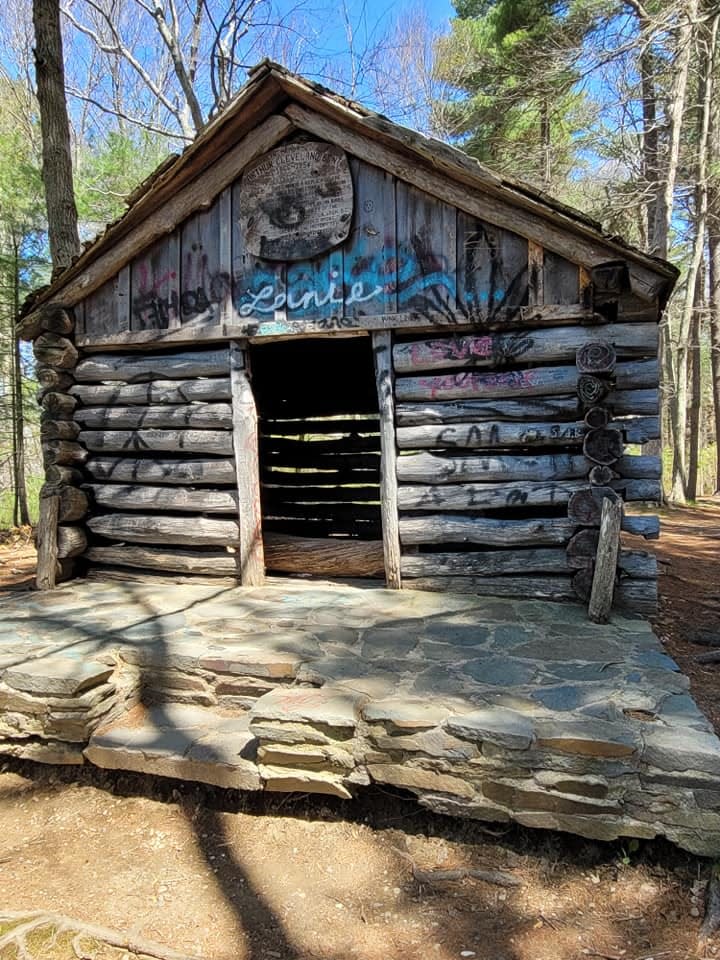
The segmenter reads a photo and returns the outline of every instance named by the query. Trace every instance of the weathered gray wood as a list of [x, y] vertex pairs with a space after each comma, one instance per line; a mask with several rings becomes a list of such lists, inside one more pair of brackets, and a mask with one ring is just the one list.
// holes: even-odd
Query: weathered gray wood
[[545, 301], [556, 303], [574, 303], [580, 299], [579, 280], [579, 268], [577, 264], [569, 261], [550, 250], [546, 250], [544, 260], [544, 281]]
[[58, 420], [43, 418], [40, 427], [40, 436], [42, 441], [47, 441], [66, 440], [73, 441], [77, 439], [80, 431], [79, 425], [71, 420]]
[[59, 503], [60, 499], [57, 494], [40, 498], [39, 505], [39, 519], [35, 534], [37, 550], [36, 581], [37, 590], [52, 590], [56, 585], [58, 554], [57, 533], [58, 525]]
[[237, 522], [233, 520], [223, 520], [194, 517], [190, 523], [187, 517], [157, 517], [152, 515], [115, 513], [93, 517], [88, 520], [87, 525], [94, 534], [113, 540], [144, 543], [171, 544], [194, 546], [237, 546], [239, 531]]
[[624, 512], [622, 523], [622, 528], [623, 532], [643, 537], [645, 539], [658, 539], [660, 532], [660, 526], [659, 517], [655, 515], [629, 515]]
[[627, 501], [645, 501], [658, 503], [662, 501], [662, 488], [659, 481], [647, 479], [621, 479], [612, 481], [610, 485], [614, 490], [622, 493], [622, 497]]
[[43, 443], [42, 447], [44, 464], [46, 468], [51, 464], [55, 464], [67, 466], [80, 466], [86, 459], [88, 454], [86, 449], [79, 443], [63, 440], [50, 440]]
[[68, 466], [63, 466], [55, 464], [47, 465], [45, 473], [47, 483], [59, 488], [64, 485], [68, 485], [76, 488], [82, 480], [82, 473], [78, 470]]
[[185, 404], [202, 401], [228, 401], [231, 396], [229, 377], [216, 377], [209, 379], [201, 379], [182, 381], [155, 381], [137, 384], [114, 384], [76, 385], [71, 388], [70, 393], [86, 406], [168, 404]]
[[615, 463], [613, 468], [619, 473], [621, 477], [637, 479], [643, 479], [660, 480], [662, 473], [662, 462], [660, 456], [648, 455], [625, 455]]
[[345, 503], [370, 501], [379, 502], [381, 498], [381, 489], [380, 484], [362, 484], [358, 483], [351, 486], [338, 484], [318, 486], [302, 486], [294, 484], [287, 485], [283, 483], [281, 478], [277, 476], [271, 481], [264, 474], [263, 489], [265, 499], [270, 503], [292, 500], [294, 502], [341, 502]]
[[92, 494], [94, 501], [97, 505], [119, 510], [142, 510], [146, 511], [161, 510], [180, 512], [219, 514], [237, 514], [237, 493], [233, 490], [191, 489], [178, 486], [168, 487], [113, 483], [115, 484], [87, 484], [84, 488]]
[[[445, 310], [454, 310], [457, 303], [456, 268], [457, 247], [456, 236], [457, 211], [454, 205], [448, 205], [421, 186], [411, 185], [406, 181], [397, 179], [395, 186], [396, 228], [400, 259], [397, 276], [397, 299], [399, 311], [419, 310], [420, 312], [441, 313]], [[402, 271], [403, 254], [400, 245], [404, 242], [414, 249], [415, 267], [411, 282], [404, 282]], [[431, 298], [425, 293], [429, 284], [432, 290]]]
[[618, 499], [618, 495], [612, 488], [597, 486], [593, 487], [585, 486], [573, 493], [568, 502], [568, 517], [579, 524], [594, 526], [599, 526], [603, 501], [607, 498]]
[[112, 481], [118, 483], [159, 483], [170, 484], [235, 485], [236, 479], [234, 459], [146, 459], [111, 457], [91, 457], [86, 464], [86, 472], [95, 479]]
[[400, 485], [398, 493], [400, 510], [424, 510], [436, 512], [440, 510], [489, 510], [523, 508], [539, 506], [560, 506], [566, 504], [573, 493], [585, 488], [585, 481], [545, 482], [505, 482], [496, 484]]
[[252, 129], [247, 135], [220, 154], [216, 161], [175, 193], [158, 208], [155, 196], [149, 195], [136, 206], [145, 215], [131, 228], [118, 237], [111, 229], [108, 234], [113, 243], [91, 258], [81, 258], [68, 274], [67, 279], [55, 293], [57, 300], [71, 307], [85, 298], [158, 237], [165, 235], [173, 226], [180, 223], [194, 212], [207, 206], [208, 198], [215, 196], [238, 177], [241, 170], [251, 161], [264, 153], [287, 135], [292, 129], [292, 122], [283, 115], [272, 115]]
[[[599, 236], [597, 232], [580, 223], [548, 209], [529, 197], [515, 193], [510, 207], [506, 199], [494, 195], [495, 188], [482, 187], [480, 176], [475, 179], [475, 189], [468, 189], [466, 184], [457, 182], [457, 166], [439, 171], [430, 167], [437, 164], [437, 157], [427, 158], [427, 163], [418, 163], [417, 155], [409, 158], [393, 147], [387, 146], [368, 136], [366, 130], [356, 130], [293, 102], [284, 110], [297, 126], [334, 143], [370, 162], [389, 170], [400, 178], [415, 184], [464, 211], [501, 226], [511, 222], [516, 231], [575, 262], [593, 265], [621, 256], [628, 257], [628, 251]], [[633, 282], [646, 296], [657, 295], [658, 287], [668, 282], [666, 274], [650, 268], [648, 259], [641, 263], [634, 252], [629, 264]]]
[[659, 391], [655, 389], [636, 389], [611, 391], [606, 398], [607, 405], [611, 408], [615, 416], [656, 416], [659, 412]]
[[135, 546], [127, 544], [106, 546], [92, 546], [85, 552], [84, 557], [93, 563], [114, 565], [126, 567], [184, 573], [194, 575], [235, 577], [236, 565], [234, 555], [226, 551], [196, 551], [177, 549]]
[[528, 243], [528, 302], [532, 305], [543, 304], [545, 299], [544, 290], [544, 256], [545, 252], [542, 245], [531, 239]]
[[538, 546], [567, 543], [577, 528], [575, 522], [562, 518], [541, 518], [526, 520], [501, 520], [483, 517], [435, 514], [430, 514], [418, 518], [400, 517], [400, 536], [403, 547], [419, 544], [469, 543], [487, 546]]
[[444, 484], [466, 482], [494, 482], [504, 480], [509, 484], [516, 481], [537, 480], [542, 481], [576, 479], [586, 476], [588, 469], [587, 459], [582, 455], [563, 454], [528, 456], [519, 455], [459, 456], [454, 454], [428, 453], [400, 456], [397, 461], [397, 478], [402, 483], [423, 483]]
[[77, 381], [83, 383], [110, 381], [126, 381], [143, 382], [158, 379], [183, 380], [189, 378], [227, 376], [229, 368], [229, 353], [227, 347], [208, 350], [150, 354], [94, 354], [81, 361], [76, 368], [74, 374]]
[[559, 575], [558, 576], [536, 577], [509, 576], [505, 577], [422, 577], [415, 579], [408, 579], [405, 583], [405, 588], [442, 592], [466, 593], [486, 597], [514, 597], [522, 599], [538, 599], [558, 601], [576, 601], [577, 597], [572, 585], [572, 577]]
[[[590, 390], [580, 393], [580, 386], [590, 375], [582, 374], [579, 378], [575, 366], [543, 367], [487, 373], [480, 373], [467, 369], [461, 372], [411, 377], [399, 377], [396, 382], [396, 397], [402, 401], [424, 401], [457, 399], [548, 396], [572, 393], [577, 390], [583, 401], [593, 406], [602, 397], [590, 396]], [[658, 369], [656, 360], [643, 360], [616, 364], [616, 388], [634, 390], [658, 385]]]
[[[617, 355], [614, 345], [607, 339], [600, 340], [596, 340], [579, 344], [576, 353], [576, 367], [580, 373], [595, 374], [610, 374], [615, 370]], [[645, 356], [654, 351], [645, 350]], [[602, 333], [605, 334], [605, 328]]]
[[84, 430], [79, 434], [79, 441], [90, 451], [130, 452], [135, 453], [147, 451], [176, 452], [191, 455], [197, 453], [214, 454], [220, 456], [233, 454], [232, 438], [229, 431], [197, 430], [193, 429], [181, 430], [150, 430], [123, 431], [119, 430], [101, 431]]
[[261, 437], [273, 435], [280, 436], [302, 436], [320, 434], [344, 434], [348, 433], [362, 435], [370, 434], [379, 435], [380, 422], [377, 416], [357, 416], [353, 417], [338, 417], [295, 419], [286, 419], [263, 418], [261, 425]]
[[380, 419], [381, 462], [380, 495], [386, 582], [388, 587], [396, 589], [401, 588], [400, 547], [398, 507], [398, 493], [397, 456], [394, 421], [394, 387], [392, 367], [392, 334], [385, 332], [373, 333], [373, 348]]
[[616, 587], [614, 601], [616, 607], [647, 615], [651, 615], [657, 612], [658, 604], [658, 588], [657, 579], [626, 579], [622, 578]]
[[409, 577], [434, 577], [459, 576], [463, 577], [486, 576], [490, 577], [509, 574], [560, 573], [565, 574], [571, 571], [564, 549], [517, 549], [515, 550], [496, 550], [480, 552], [433, 553], [406, 555], [402, 558], [402, 575]]
[[631, 578], [638, 579], [655, 579], [658, 575], [658, 565], [656, 556], [652, 553], [645, 551], [620, 550], [618, 562], [618, 566], [621, 572]]
[[[396, 344], [393, 349], [393, 362], [396, 373], [403, 374], [417, 371], [470, 367], [474, 368], [499, 366], [505, 363], [558, 363], [576, 361], [577, 352], [596, 344], [598, 339], [597, 330], [587, 326], [566, 326], [514, 332], [477, 335], [448, 336], [441, 339], [421, 340]], [[603, 327], [602, 335], [608, 346], [613, 346], [620, 357], [652, 357], [657, 351], [657, 323], [629, 324], [613, 324]]]
[[40, 401], [43, 413], [42, 415], [55, 420], [70, 420], [77, 405], [77, 399], [67, 394], [53, 391], [47, 391], [42, 396]]
[[198, 428], [231, 429], [232, 423], [232, 415], [230, 403], [193, 403], [180, 405], [83, 407], [76, 412], [74, 419], [86, 429], [97, 429], [102, 428], [112, 430], [120, 429], [189, 427]]
[[72, 370], [76, 365], [78, 358], [78, 353], [72, 342], [65, 337], [52, 333], [43, 333], [34, 341], [33, 348], [34, 355], [38, 364], [54, 368], [58, 370]]
[[430, 424], [442, 424], [498, 420], [517, 421], [568, 421], [577, 420], [579, 408], [574, 383], [572, 393], [568, 396], [548, 398], [529, 398], [521, 400], [478, 400], [435, 402], [431, 401], [414, 403], [396, 404], [396, 419], [398, 426], [406, 427]]
[[585, 435], [583, 442], [583, 452], [586, 458], [594, 463], [606, 466], [611, 466], [622, 457], [624, 448], [622, 435], [620, 431], [611, 427], [602, 428], [589, 430]]
[[606, 407], [598, 406], [587, 410], [584, 417], [584, 421], [587, 426], [592, 429], [600, 429], [607, 426], [611, 417], [610, 412]]
[[583, 569], [594, 562], [595, 555], [597, 551], [598, 539], [598, 531], [594, 529], [582, 529], [573, 535], [566, 548], [567, 560], [569, 567], [576, 569]]
[[29, 340], [35, 340], [42, 332], [51, 332], [56, 334], [67, 335], [73, 332], [75, 325], [73, 314], [58, 304], [49, 303], [42, 306], [31, 315], [20, 321], [17, 332], [20, 339]]
[[73, 385], [74, 381], [72, 374], [66, 371], [55, 369], [54, 367], [38, 365], [36, 368], [35, 375], [39, 385], [37, 396], [39, 402], [50, 391], [61, 393], [67, 390]]
[[87, 538], [83, 529], [78, 527], [59, 525], [57, 529], [57, 555], [60, 560], [77, 556], [84, 552], [87, 546]]
[[610, 390], [610, 385], [609, 381], [603, 378], [589, 374], [580, 374], [577, 379], [576, 391], [580, 402], [584, 407], [592, 407], [602, 402]]
[[232, 396], [232, 442], [234, 451], [238, 500], [238, 522], [239, 540], [237, 557], [239, 561], [238, 576], [244, 586], [260, 586], [264, 581], [265, 568], [264, 564], [258, 445], [258, 430], [256, 405], [247, 369], [246, 352], [240, 343], [230, 342], [230, 372]]
[[589, 619], [596, 623], [608, 623], [613, 601], [619, 549], [622, 512], [622, 502], [605, 499], [602, 505], [598, 544], [595, 560], [593, 578], [588, 610]]
[[374, 541], [334, 538], [307, 538], [274, 533], [264, 533], [265, 563], [268, 570], [286, 573], [340, 577], [370, 577], [385, 576], [383, 541]]
[[588, 471], [588, 479], [591, 484], [597, 486], [607, 486], [613, 480], [619, 476], [614, 469], [607, 465], [596, 464]]
[[641, 444], [660, 438], [660, 418], [657, 416], [649, 416], [645, 417], [632, 417], [614, 420], [613, 425], [623, 432], [626, 444]]
[[58, 514], [58, 522], [65, 523], [82, 519], [88, 511], [88, 500], [86, 494], [77, 487], [47, 483], [42, 488], [41, 495], [57, 493], [60, 499]]
[[523, 447], [544, 446], [565, 446], [580, 445], [587, 430], [586, 425], [580, 421], [564, 423], [534, 422], [484, 421], [480, 421], [441, 425], [429, 424], [396, 428], [397, 441], [399, 449], [450, 448], [454, 447], [488, 449], [519, 446]]

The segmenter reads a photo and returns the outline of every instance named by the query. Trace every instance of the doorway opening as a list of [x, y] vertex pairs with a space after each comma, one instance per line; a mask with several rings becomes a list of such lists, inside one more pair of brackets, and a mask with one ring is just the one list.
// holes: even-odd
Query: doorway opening
[[266, 343], [251, 346], [252, 381], [258, 413], [262, 518], [266, 568], [269, 573], [298, 574], [329, 577], [383, 577], [384, 571], [380, 499], [380, 444], [378, 406], [371, 340], [368, 335], [345, 338], [317, 338]]

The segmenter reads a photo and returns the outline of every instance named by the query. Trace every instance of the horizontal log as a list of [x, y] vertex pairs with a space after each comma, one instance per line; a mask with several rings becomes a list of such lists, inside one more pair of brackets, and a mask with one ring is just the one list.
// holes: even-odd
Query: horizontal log
[[59, 496], [58, 522], [66, 523], [82, 519], [88, 511], [88, 499], [86, 494], [76, 487], [45, 482], [41, 490], [41, 496], [55, 494]]
[[80, 432], [80, 426], [71, 420], [56, 420], [43, 418], [40, 425], [40, 436], [42, 441], [59, 440], [68, 440], [73, 441], [77, 439]]
[[227, 431], [197, 430], [193, 429], [181, 430], [149, 430], [131, 431], [84, 431], [80, 433], [79, 440], [89, 451], [124, 451], [137, 453], [147, 451], [174, 452], [189, 454], [198, 453], [221, 455], [229, 455], [233, 453], [232, 434]]
[[407, 580], [404, 584], [406, 588], [441, 592], [468, 593], [483, 597], [512, 597], [522, 599], [538, 599], [558, 601], [573, 601], [577, 599], [572, 584], [572, 577], [559, 575], [543, 577], [425, 577]]
[[264, 500], [268, 503], [289, 502], [306, 503], [329, 502], [340, 502], [344, 503], [357, 502], [380, 501], [380, 485], [376, 484], [344, 486], [340, 485], [315, 487], [291, 485], [285, 486], [281, 484], [273, 485], [263, 482], [262, 487]]
[[522, 508], [541, 506], [561, 506], [567, 503], [572, 494], [585, 487], [585, 481], [539, 482], [518, 481], [495, 484], [403, 485], [399, 486], [399, 509], [404, 510], [426, 510], [430, 511], [447, 510], [460, 511], [468, 509], [491, 510]]
[[479, 552], [432, 553], [403, 556], [401, 566], [402, 575], [410, 577], [447, 577], [456, 576], [465, 577], [486, 576], [490, 577], [511, 574], [557, 573], [566, 574], [571, 570], [564, 549], [516, 549]]
[[65, 440], [51, 440], [43, 442], [42, 447], [44, 465], [46, 469], [51, 465], [78, 466], [84, 463], [88, 456], [87, 449], [79, 443]]
[[623, 439], [620, 431], [612, 427], [606, 427], [589, 430], [586, 434], [583, 441], [583, 452], [586, 458], [593, 463], [603, 466], [610, 466], [615, 464], [623, 455]]
[[568, 502], [568, 517], [580, 524], [591, 526], [597, 526], [600, 522], [603, 500], [606, 498], [617, 499], [618, 495], [611, 487], [587, 486], [572, 494]]
[[232, 425], [232, 411], [229, 403], [193, 403], [180, 405], [83, 407], [76, 412], [74, 420], [86, 429], [104, 428], [109, 430], [146, 428], [203, 428], [230, 429]]
[[264, 537], [265, 562], [268, 571], [342, 577], [378, 577], [384, 575], [383, 540], [374, 541], [334, 538], [306, 538], [267, 532]]
[[341, 468], [336, 470], [288, 470], [261, 468], [261, 482], [271, 485], [288, 486], [314, 486], [348, 484], [374, 484], [379, 482], [380, 473], [379, 458], [375, 458], [379, 461], [375, 467], [368, 469]]
[[626, 455], [613, 464], [613, 469], [617, 471], [621, 477], [637, 479], [650, 479], [657, 480], [661, 478], [662, 472], [662, 462], [660, 456], [648, 455]]
[[447, 448], [455, 447], [485, 449], [519, 446], [523, 447], [542, 446], [567, 446], [581, 444], [588, 427], [581, 421], [562, 423], [540, 422], [493, 421], [468, 422], [442, 425], [428, 424], [417, 426], [399, 426], [396, 430], [397, 445], [401, 449]]
[[659, 395], [658, 388], [652, 389], [639, 389], [617, 390], [611, 391], [606, 398], [606, 403], [616, 417], [627, 416], [656, 416], [659, 412]]
[[87, 473], [95, 479], [129, 483], [199, 484], [204, 485], [235, 485], [236, 477], [234, 459], [145, 459], [106, 457], [90, 457], [85, 468]]
[[578, 479], [586, 476], [589, 464], [583, 455], [560, 454], [530, 456], [514, 455], [501, 455], [474, 457], [434, 453], [421, 453], [399, 457], [397, 463], [397, 476], [400, 483], [428, 483], [439, 484], [469, 482], [492, 482], [504, 480], [509, 484], [519, 481], [530, 480], [542, 481], [572, 479]]
[[[603, 340], [597, 339], [579, 344], [576, 353], [576, 366], [579, 373], [604, 374], [609, 374], [613, 372], [616, 365], [618, 353], [614, 345], [609, 339], [605, 339], [605, 335], [608, 328], [603, 328]], [[649, 331], [649, 336], [654, 335], [654, 349], [646, 349], [639, 355], [646, 356], [657, 354], [657, 328], [654, 324], [654, 330]]]
[[84, 552], [87, 546], [87, 538], [83, 528], [59, 525], [57, 529], [57, 555], [60, 560], [77, 556]]
[[52, 367], [58, 370], [72, 370], [76, 365], [78, 358], [78, 352], [72, 342], [66, 338], [57, 334], [48, 332], [42, 334], [34, 341], [33, 350], [36, 361], [39, 365]]
[[39, 385], [37, 397], [40, 401], [48, 391], [55, 391], [61, 393], [71, 388], [75, 381], [71, 373], [48, 366], [36, 365], [35, 376]]
[[375, 453], [349, 453], [339, 454], [330, 452], [320, 453], [310, 449], [310, 444], [300, 443], [294, 451], [285, 451], [281, 454], [271, 451], [263, 451], [261, 459], [264, 463], [264, 469], [291, 468], [313, 469], [320, 471], [358, 469], [380, 469], [380, 449]]
[[71, 420], [78, 401], [76, 398], [66, 393], [58, 392], [52, 390], [48, 390], [42, 394], [40, 400], [43, 416], [47, 416], [49, 419], [62, 420]]
[[263, 436], [301, 436], [309, 434], [374, 434], [379, 433], [379, 419], [375, 416], [361, 417], [315, 418], [286, 420], [282, 419], [262, 418], [260, 422], [260, 431]]
[[621, 572], [631, 578], [640, 580], [657, 578], [658, 574], [658, 565], [656, 556], [652, 553], [646, 551], [620, 550], [618, 566]]
[[47, 466], [45, 473], [46, 480], [48, 483], [58, 487], [65, 485], [76, 487], [82, 482], [82, 474], [80, 471], [68, 466], [62, 466], [55, 464]]
[[229, 351], [227, 347], [210, 350], [148, 354], [94, 354], [81, 361], [77, 366], [74, 374], [77, 381], [83, 383], [98, 383], [106, 381], [144, 382], [157, 379], [182, 380], [191, 378], [223, 376], [229, 374]]
[[590, 407], [585, 414], [584, 421], [589, 428], [596, 429], [604, 428], [608, 425], [610, 418], [610, 413], [608, 409], [604, 407], [599, 406], [595, 407]]
[[660, 532], [660, 524], [659, 517], [655, 515], [635, 515], [624, 513], [621, 526], [621, 530], [626, 533], [642, 537], [645, 539], [658, 539]]
[[365, 542], [382, 539], [382, 533], [380, 517], [369, 521], [356, 518], [352, 520], [300, 518], [274, 518], [265, 514], [263, 518], [263, 533], [274, 532], [303, 537], [320, 538], [357, 539]]
[[639, 416], [613, 420], [613, 425], [623, 432], [625, 443], [630, 444], [641, 444], [660, 438], [660, 418], [656, 416]]
[[629, 501], [641, 501], [654, 502], [658, 503], [662, 501], [662, 487], [659, 481], [644, 479], [620, 479], [611, 482], [610, 487], [614, 490], [620, 492], [624, 500]]
[[75, 327], [73, 312], [66, 310], [61, 306], [56, 304], [47, 304], [21, 320], [18, 326], [17, 333], [19, 338], [25, 340], [35, 340], [42, 332], [50, 332], [65, 335], [72, 333]]
[[616, 587], [614, 598], [614, 606], [620, 609], [650, 615], [657, 613], [658, 603], [658, 587], [656, 579], [628, 579], [620, 579]]
[[235, 577], [237, 570], [234, 554], [226, 551], [197, 551], [121, 544], [108, 546], [92, 546], [85, 552], [84, 557], [91, 562], [133, 568], [183, 573], [191, 575]]
[[85, 484], [84, 489], [90, 492], [96, 505], [119, 510], [163, 510], [181, 512], [217, 514], [237, 514], [237, 492], [233, 490], [193, 489], [177, 486], [169, 487], [119, 484]]
[[588, 374], [580, 374], [577, 379], [576, 390], [579, 401], [585, 410], [587, 408], [593, 409], [595, 405], [602, 403], [610, 390], [611, 384], [608, 379]]
[[349, 504], [329, 502], [299, 503], [293, 499], [283, 500], [279, 498], [273, 498], [269, 499], [263, 496], [263, 516], [275, 518], [331, 520], [342, 521], [353, 523], [358, 520], [364, 520], [375, 521], [380, 519], [380, 504], [357, 503]]
[[281, 458], [285, 455], [302, 454], [311, 458], [315, 455], [342, 455], [348, 453], [369, 453], [379, 452], [380, 446], [379, 436], [346, 436], [333, 439], [314, 440], [292, 439], [263, 435], [260, 439], [260, 449], [261, 457], [271, 456]]
[[170, 404], [184, 404], [196, 402], [228, 401], [231, 397], [230, 381], [228, 377], [216, 377], [208, 379], [185, 380], [181, 381], [165, 380], [128, 384], [78, 384], [71, 387], [70, 393], [86, 406]]
[[194, 546], [216, 546], [237, 545], [239, 533], [237, 522], [227, 520], [221, 520], [196, 517], [189, 523], [187, 517], [158, 517], [150, 515], [117, 513], [90, 518], [87, 525], [94, 534], [113, 540], [145, 543], [172, 544]]
[[403, 546], [419, 544], [468, 543], [489, 546], [534, 546], [566, 543], [577, 528], [576, 524], [564, 518], [542, 518], [527, 520], [503, 520], [481, 517], [433, 514], [417, 518], [400, 517], [400, 535]]
[[588, 471], [588, 480], [592, 485], [601, 486], [606, 486], [613, 480], [619, 476], [611, 466], [596, 464]]
[[[566, 326], [556, 328], [524, 331], [508, 334], [456, 336], [398, 344], [393, 347], [393, 363], [397, 373], [464, 367], [496, 367], [508, 363], [546, 363], [575, 361], [577, 349], [598, 340], [598, 331], [588, 326]], [[657, 323], [602, 325], [602, 338], [614, 347], [619, 357], [650, 357], [657, 354]]]
[[500, 420], [505, 421], [572, 421], [578, 418], [579, 407], [573, 383], [572, 392], [569, 396], [550, 398], [528, 398], [524, 400], [476, 400], [435, 402], [399, 403], [396, 407], [396, 422], [399, 427]]
[[[545, 367], [487, 373], [478, 373], [467, 369], [457, 373], [411, 377], [398, 377], [396, 381], [396, 397], [400, 402], [482, 398], [525, 397], [567, 394], [577, 390], [578, 374], [575, 366]], [[617, 390], [652, 388], [658, 384], [658, 363], [653, 359], [616, 364], [615, 377]]]

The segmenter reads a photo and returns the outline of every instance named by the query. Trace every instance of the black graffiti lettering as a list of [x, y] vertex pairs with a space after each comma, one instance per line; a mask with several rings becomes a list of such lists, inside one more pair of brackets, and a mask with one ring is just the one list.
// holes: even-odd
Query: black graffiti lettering
[[523, 505], [527, 502], [528, 496], [527, 492], [519, 489], [514, 489], [509, 491], [506, 497], [506, 504], [509, 506], [514, 506]]
[[437, 434], [437, 441], [438, 445], [443, 446], [447, 445], [449, 446], [456, 445], [457, 442], [454, 436], [456, 431], [454, 427], [445, 427]]

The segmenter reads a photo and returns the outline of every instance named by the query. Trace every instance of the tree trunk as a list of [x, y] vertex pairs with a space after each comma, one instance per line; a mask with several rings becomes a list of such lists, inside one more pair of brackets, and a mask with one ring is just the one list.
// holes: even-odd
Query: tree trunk
[[54, 274], [64, 270], [80, 252], [76, 207], [74, 195], [69, 124], [66, 105], [59, 0], [33, 0], [33, 19], [35, 35], [35, 60], [38, 104], [40, 111], [43, 153], [43, 177], [48, 218], [48, 235]]
[[[13, 374], [12, 381], [12, 425], [13, 453], [12, 462], [14, 495], [13, 512], [13, 523], [17, 525], [30, 525], [25, 474], [24, 413], [22, 387], [22, 369], [19, 342], [14, 322], [11, 333]], [[19, 244], [17, 238], [13, 238], [13, 314], [16, 319], [20, 306], [20, 263]]]
[[708, 182], [708, 221], [707, 225], [708, 245], [708, 288], [710, 327], [712, 389], [714, 412], [714, 429], [716, 449], [715, 479], [713, 489], [716, 493], [720, 488], [720, 176], [718, 172], [720, 161], [720, 98], [714, 96], [711, 107], [708, 150], [710, 175]]
[[696, 501], [698, 494], [698, 481], [700, 456], [702, 448], [702, 419], [701, 349], [700, 345], [702, 321], [705, 305], [703, 271], [699, 271], [695, 285], [695, 305], [690, 334], [690, 341], [688, 355], [688, 378], [690, 385], [690, 395], [688, 413], [689, 450], [687, 472], [687, 496], [690, 501]]

